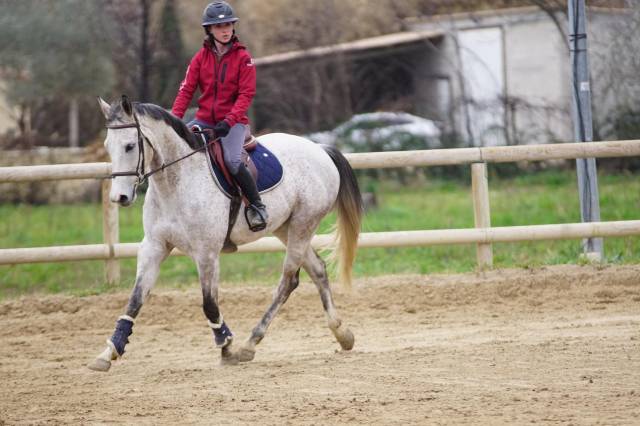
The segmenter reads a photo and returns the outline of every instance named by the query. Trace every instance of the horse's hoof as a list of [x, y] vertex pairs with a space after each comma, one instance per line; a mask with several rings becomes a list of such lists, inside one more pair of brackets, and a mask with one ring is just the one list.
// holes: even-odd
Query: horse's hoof
[[237, 365], [239, 362], [237, 357], [230, 349], [228, 346], [221, 349], [221, 356], [220, 365], [226, 366], [230, 366]]
[[93, 371], [106, 372], [109, 370], [111, 366], [111, 362], [103, 359], [101, 358], [97, 358], [86, 366]]
[[353, 333], [349, 329], [345, 327], [344, 329], [340, 329], [335, 330], [335, 336], [343, 350], [350, 350], [354, 347], [355, 339]]
[[255, 356], [255, 349], [246, 347], [242, 347], [236, 354], [236, 356], [239, 362], [248, 362], [253, 360]]

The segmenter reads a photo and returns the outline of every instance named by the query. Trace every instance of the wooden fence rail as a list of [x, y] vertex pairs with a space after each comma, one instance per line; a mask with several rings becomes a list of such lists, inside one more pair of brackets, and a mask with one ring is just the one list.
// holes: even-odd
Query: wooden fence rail
[[[483, 244], [561, 239], [575, 239], [601, 237], [618, 237], [640, 235], [640, 219], [631, 221], [620, 221], [503, 227], [414, 231], [401, 231], [361, 233], [358, 244], [359, 247], [400, 247], [469, 244]], [[0, 265], [28, 263], [39, 263], [84, 260], [108, 260], [135, 257], [140, 243], [117, 243], [112, 245], [102, 244], [10, 249], [0, 250]], [[275, 252], [285, 250], [284, 246], [276, 237], [265, 237], [257, 241], [240, 246], [238, 252]], [[312, 246], [318, 249], [326, 248], [331, 242], [332, 238], [327, 233], [313, 237]], [[185, 255], [175, 248], [170, 255], [175, 256]]]
[[[585, 158], [623, 157], [640, 156], [640, 140], [470, 148], [345, 154], [354, 169], [434, 166], [472, 164], [472, 193], [474, 209], [475, 228], [465, 229], [427, 230], [363, 233], [359, 240], [359, 247], [384, 247], [423, 246], [449, 244], [477, 244], [477, 257], [479, 268], [492, 267], [492, 243], [540, 240], [575, 239], [598, 237], [615, 237], [640, 235], [640, 220], [608, 222], [539, 225], [531, 226], [491, 227], [486, 163], [495, 163]], [[109, 202], [108, 195], [111, 182], [105, 179], [102, 186], [104, 244], [11, 249], [0, 249], [0, 265], [11, 264], [84, 260], [105, 260], [106, 280], [111, 283], [118, 281], [120, 272], [117, 259], [136, 256], [139, 243], [118, 243], [118, 206]], [[15, 182], [27, 182], [49, 180], [105, 178], [111, 173], [111, 163], [86, 163], [78, 164], [7, 167], [0, 167], [0, 183]], [[239, 247], [239, 252], [258, 252], [281, 251], [285, 247], [272, 236]], [[316, 247], [323, 247], [330, 243], [330, 235], [317, 235], [311, 243]], [[181, 255], [175, 249], [172, 255]]]
[[[640, 140], [619, 141], [511, 146], [424, 150], [365, 153], [349, 153], [345, 155], [354, 169], [455, 165], [478, 163], [497, 163], [527, 161], [539, 161], [559, 159], [624, 157], [640, 156]], [[51, 180], [102, 178], [111, 174], [111, 163], [96, 163], [5, 167], [0, 167], [0, 183], [13, 182], [25, 182]]]

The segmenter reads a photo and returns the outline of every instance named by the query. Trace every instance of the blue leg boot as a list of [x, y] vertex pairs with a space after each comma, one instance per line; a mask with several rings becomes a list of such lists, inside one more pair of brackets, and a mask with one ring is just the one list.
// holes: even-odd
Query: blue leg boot
[[107, 340], [107, 344], [117, 353], [118, 357], [120, 357], [124, 354], [125, 350], [125, 346], [129, 343], [128, 337], [132, 334], [132, 328], [134, 324], [134, 320], [131, 316], [123, 315], [117, 320], [115, 330], [111, 338]]
[[214, 340], [216, 347], [220, 348], [224, 348], [232, 342], [233, 338], [233, 334], [222, 318], [222, 315], [220, 315], [219, 324], [212, 323], [211, 321], [208, 321], [209, 326], [211, 327], [214, 335]]

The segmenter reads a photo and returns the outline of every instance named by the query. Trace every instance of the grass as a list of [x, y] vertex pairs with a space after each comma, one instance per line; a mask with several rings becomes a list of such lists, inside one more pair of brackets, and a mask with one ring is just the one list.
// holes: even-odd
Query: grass
[[[363, 232], [424, 229], [468, 228], [473, 226], [473, 213], [469, 183], [446, 180], [430, 180], [417, 185], [402, 185], [392, 182], [377, 184], [379, 208], [366, 214], [363, 226]], [[490, 177], [490, 197], [493, 226], [505, 226], [580, 222], [580, 217], [575, 174], [570, 171], [550, 171], [504, 179]], [[99, 205], [37, 206], [0, 204], [0, 248], [33, 247], [55, 245], [100, 243], [102, 239], [102, 213]], [[117, 289], [130, 288], [135, 276], [135, 259], [121, 261], [123, 282], [115, 287], [109, 287], [103, 282], [102, 261], [0, 266], [0, 299], [35, 292], [87, 295]], [[359, 252], [354, 270], [355, 276], [404, 273], [462, 272], [475, 270], [475, 246], [442, 246], [419, 248], [364, 249]], [[580, 242], [575, 240], [494, 245], [494, 263], [496, 267], [528, 267], [551, 264], [579, 263]], [[602, 221], [640, 219], [640, 181], [636, 175], [600, 175], [599, 180]], [[272, 285], [277, 282], [283, 253], [223, 255], [221, 262], [221, 279], [228, 283], [264, 285]], [[197, 286], [197, 273], [191, 259], [174, 257], [163, 264], [158, 286], [175, 288]], [[605, 239], [605, 260], [610, 263], [640, 263], [640, 237]], [[120, 210], [120, 238], [122, 242], [137, 242], [142, 238], [141, 205], [139, 201], [134, 207]], [[332, 214], [322, 223], [320, 232], [326, 232], [335, 218]]]

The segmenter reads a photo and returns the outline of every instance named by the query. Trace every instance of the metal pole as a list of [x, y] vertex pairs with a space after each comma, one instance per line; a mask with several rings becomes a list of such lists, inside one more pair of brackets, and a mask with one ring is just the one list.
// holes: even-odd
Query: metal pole
[[[584, 0], [568, 0], [570, 58], [571, 62], [571, 87], [573, 112], [574, 132], [576, 141], [585, 142], [591, 142], [593, 137], [590, 81], [587, 48], [586, 17]], [[596, 163], [594, 158], [577, 159], [577, 172], [582, 222], [600, 222], [600, 214]], [[583, 253], [588, 259], [600, 261], [603, 257], [603, 242], [601, 238], [590, 238], [583, 240]]]

